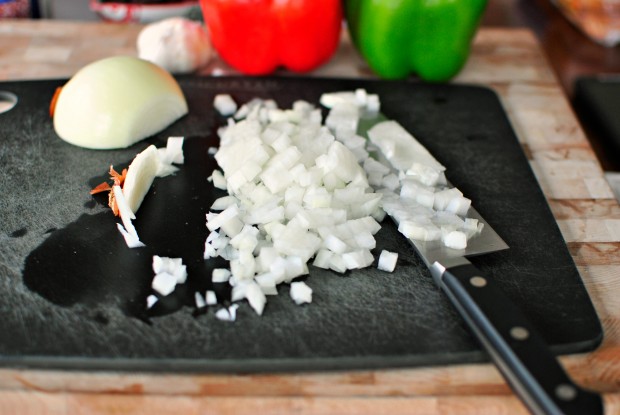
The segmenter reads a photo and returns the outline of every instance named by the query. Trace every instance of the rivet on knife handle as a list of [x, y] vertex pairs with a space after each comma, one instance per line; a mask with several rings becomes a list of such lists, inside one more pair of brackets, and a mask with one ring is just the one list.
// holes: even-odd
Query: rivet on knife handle
[[564, 414], [568, 415], [603, 414], [603, 405], [601, 396], [580, 387], [571, 380], [535, 329], [525, 316], [499, 288], [493, 280], [482, 275], [479, 270], [465, 259], [461, 257], [458, 262], [446, 266], [435, 262], [431, 268], [434, 277], [472, 329], [511, 386], [534, 414]]

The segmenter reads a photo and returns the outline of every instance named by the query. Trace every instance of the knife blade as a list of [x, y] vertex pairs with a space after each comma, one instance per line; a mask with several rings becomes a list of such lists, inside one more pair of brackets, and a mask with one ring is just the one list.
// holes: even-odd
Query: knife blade
[[[433, 279], [444, 292], [468, 325], [513, 390], [534, 415], [555, 415], [602, 414], [604, 410], [602, 397], [598, 393], [584, 389], [572, 381], [558, 360], [551, 352], [541, 335], [519, 307], [503, 292], [491, 276], [485, 275], [466, 258], [507, 249], [509, 247], [475, 209], [470, 207], [468, 217], [476, 218], [484, 224], [482, 232], [468, 241], [468, 245], [463, 251], [445, 247], [441, 241], [423, 241], [407, 238], [429, 269]], [[358, 124], [357, 134], [368, 139], [368, 131], [376, 125], [388, 119], [380, 113], [363, 115]], [[387, 165], [392, 165], [378, 149], [370, 155]]]

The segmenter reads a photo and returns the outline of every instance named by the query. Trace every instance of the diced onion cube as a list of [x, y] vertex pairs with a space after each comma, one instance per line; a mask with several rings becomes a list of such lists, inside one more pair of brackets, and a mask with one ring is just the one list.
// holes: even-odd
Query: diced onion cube
[[348, 269], [357, 269], [364, 268], [371, 265], [374, 259], [369, 249], [362, 249], [342, 254], [342, 257], [347, 268]]
[[335, 254], [331, 256], [329, 263], [329, 268], [332, 270], [337, 272], [342, 273], [346, 272], [347, 268], [347, 266], [342, 256], [343, 255]]
[[215, 109], [223, 116], [229, 116], [234, 114], [237, 110], [237, 105], [231, 96], [227, 94], [219, 94], [215, 96], [213, 104]]
[[231, 274], [230, 270], [222, 268], [217, 268], [212, 270], [212, 282], [215, 283], [223, 283], [227, 282], [230, 278]]
[[326, 249], [321, 249], [323, 250], [319, 250], [317, 254], [313, 263], [314, 266], [320, 268], [324, 269], [328, 269], [330, 268], [330, 264], [331, 256], [334, 255], [330, 251]]
[[198, 308], [202, 308], [206, 306], [205, 298], [203, 297], [201, 293], [197, 292], [194, 293], [196, 307]]
[[162, 295], [165, 296], [173, 292], [177, 283], [177, 278], [173, 275], [166, 272], [163, 272], [156, 275], [153, 280], [151, 285], [153, 289]]
[[388, 272], [393, 272], [396, 266], [398, 255], [397, 253], [391, 252], [383, 249], [379, 257], [377, 269]]
[[303, 282], [292, 282], [290, 288], [290, 296], [295, 303], [299, 305], [306, 303], [312, 303], [312, 289], [308, 285]]
[[223, 321], [234, 322], [236, 319], [236, 312], [238, 305], [234, 304], [229, 307], [220, 309], [215, 313], [215, 317], [220, 320]]
[[184, 164], [184, 155], [183, 151], [184, 137], [173, 136], [168, 138], [166, 147], [162, 149], [159, 149], [161, 155], [161, 150], [163, 150], [163, 161], [168, 164], [174, 163], [177, 164]]
[[378, 112], [380, 109], [380, 102], [379, 98], [377, 94], [368, 94], [367, 96], [366, 103], [366, 107], [368, 112]]
[[215, 292], [211, 290], [207, 290], [206, 293], [205, 297], [205, 301], [207, 305], [213, 305], [217, 304], [217, 298]]
[[153, 307], [153, 306], [158, 300], [157, 296], [151, 294], [151, 295], [148, 296], [146, 300], [147, 304], [147, 309], [149, 309]]
[[276, 286], [277, 281], [275, 275], [269, 272], [264, 272], [266, 273], [260, 274], [255, 276], [255, 280], [265, 295], [276, 295], [278, 294]]
[[252, 282], [247, 285], [245, 292], [245, 297], [248, 301], [250, 305], [255, 311], [258, 315], [262, 315], [266, 302], [266, 297], [261, 288], [257, 283]]
[[211, 207], [211, 210], [220, 211], [222, 211], [229, 207], [233, 204], [235, 204], [237, 199], [235, 197], [231, 196], [224, 196], [215, 200]]
[[446, 247], [459, 250], [467, 248], [467, 239], [465, 233], [458, 231], [451, 231], [442, 236], [442, 241]]
[[225, 190], [227, 189], [227, 185], [226, 180], [223, 175], [221, 171], [217, 170], [214, 170], [211, 176], [212, 181], [214, 186], [219, 189]]

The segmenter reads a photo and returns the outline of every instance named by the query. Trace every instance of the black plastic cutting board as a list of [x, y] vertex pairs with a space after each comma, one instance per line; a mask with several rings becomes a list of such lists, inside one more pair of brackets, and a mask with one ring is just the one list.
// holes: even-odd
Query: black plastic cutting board
[[[284, 107], [301, 98], [317, 104], [321, 93], [362, 87], [381, 96], [383, 112], [409, 129], [448, 168], [448, 178], [466, 194], [512, 249], [473, 259], [482, 270], [492, 275], [515, 303], [522, 307], [557, 354], [593, 350], [602, 340], [602, 330], [590, 300], [548, 206], [495, 93], [485, 88], [461, 85], [437, 85], [403, 82], [293, 78], [179, 78], [189, 103], [190, 114], [161, 134], [125, 150], [93, 151], [72, 146], [57, 138], [47, 113], [49, 100], [61, 80], [0, 83], [0, 89], [17, 94], [20, 103], [12, 110], [0, 116], [0, 348], [0, 363], [12, 366], [129, 370], [215, 371], [236, 372], [375, 368], [487, 361], [486, 356], [409, 245], [387, 218], [377, 236], [377, 254], [382, 248], [400, 253], [396, 272], [387, 274], [373, 267], [342, 275], [313, 268], [306, 282], [314, 289], [313, 304], [298, 307], [289, 299], [287, 286], [281, 286], [278, 297], [271, 297], [261, 318], [242, 302], [236, 323], [221, 322], [214, 317], [216, 308], [201, 311], [185, 304], [195, 290], [210, 287], [209, 272], [216, 264], [201, 260], [205, 232], [204, 215], [217, 193], [205, 179], [216, 166], [207, 149], [218, 144], [215, 131], [224, 120], [212, 111], [213, 95], [228, 92], [240, 103], [255, 97], [274, 98]], [[88, 194], [89, 189], [103, 179], [110, 163], [120, 168], [150, 143], [163, 145], [168, 135], [184, 135], [186, 162], [177, 175], [157, 180], [141, 208], [135, 224], [147, 248], [130, 250], [125, 247], [110, 211]], [[150, 265], [152, 254], [183, 257], [190, 270], [188, 283], [148, 313], [145, 304], [152, 276]], [[220, 297], [226, 297], [226, 287], [217, 286]]]

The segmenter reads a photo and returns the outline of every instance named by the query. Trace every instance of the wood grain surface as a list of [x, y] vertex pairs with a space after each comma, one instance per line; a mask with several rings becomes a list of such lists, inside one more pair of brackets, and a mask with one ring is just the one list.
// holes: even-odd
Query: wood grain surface
[[[0, 369], [0, 414], [231, 414], [236, 413], [295, 414], [527, 414], [492, 364], [476, 364], [441, 367], [345, 372], [266, 375], [194, 375], [28, 370], [10, 368]], [[606, 334], [603, 343], [596, 351], [582, 355], [564, 356], [560, 360], [578, 383], [604, 393], [607, 414], [620, 414], [620, 208], [603, 176], [603, 172], [569, 104], [534, 35], [526, 29], [481, 28], [475, 40], [472, 55], [464, 69], [454, 81], [486, 85], [497, 92], [549, 202], [602, 322]], [[0, 80], [41, 79], [67, 77], [89, 62], [108, 56], [121, 54], [136, 55], [135, 40], [141, 28], [135, 25], [17, 20], [0, 21]], [[309, 76], [373, 77], [344, 34], [342, 44], [333, 60]], [[200, 72], [205, 75], [236, 73], [216, 58]]]

